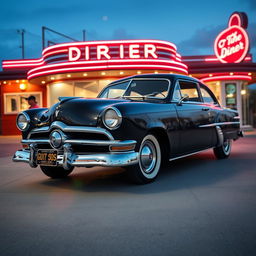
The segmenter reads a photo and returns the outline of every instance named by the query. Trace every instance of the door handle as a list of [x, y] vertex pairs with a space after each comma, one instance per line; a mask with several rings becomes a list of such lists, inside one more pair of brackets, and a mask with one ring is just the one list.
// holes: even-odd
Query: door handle
[[205, 107], [207, 108], [202, 108], [202, 111], [209, 111], [211, 109], [209, 108]]

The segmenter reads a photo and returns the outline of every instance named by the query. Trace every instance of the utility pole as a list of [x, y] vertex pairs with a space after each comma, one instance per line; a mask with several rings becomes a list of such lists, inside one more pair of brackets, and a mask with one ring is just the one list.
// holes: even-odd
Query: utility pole
[[26, 58], [25, 57], [25, 49], [24, 40], [24, 36], [25, 30], [23, 29], [19, 30], [16, 31], [20, 34], [21, 34], [21, 44], [20, 48], [22, 49], [22, 59]]
[[86, 39], [86, 30], [81, 31], [83, 32], [83, 41], [87, 40]]

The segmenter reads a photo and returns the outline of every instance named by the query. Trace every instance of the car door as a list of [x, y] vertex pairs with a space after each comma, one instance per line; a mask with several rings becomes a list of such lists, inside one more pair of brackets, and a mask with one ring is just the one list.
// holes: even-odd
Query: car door
[[210, 117], [210, 123], [206, 125], [202, 125], [201, 128], [203, 128], [207, 127], [212, 130], [213, 136], [212, 142], [212, 146], [217, 146], [215, 145], [219, 142], [218, 141], [216, 126], [216, 122], [218, 118], [218, 117], [223, 111], [217, 100], [215, 96], [210, 89], [206, 86], [202, 84], [198, 84], [200, 85], [200, 90], [201, 94], [205, 107], [209, 108], [208, 113], [208, 114]]
[[[199, 85], [195, 80], [178, 79], [176, 82], [174, 91], [173, 96], [173, 101], [177, 101], [176, 108], [177, 114], [179, 121], [180, 132], [179, 135], [179, 154], [182, 155], [191, 153], [202, 150], [208, 148], [212, 146], [213, 133], [211, 127], [203, 127], [203, 125], [211, 124], [212, 118], [210, 108], [208, 105], [205, 105], [202, 99]], [[183, 97], [188, 97], [181, 102], [180, 102]]]

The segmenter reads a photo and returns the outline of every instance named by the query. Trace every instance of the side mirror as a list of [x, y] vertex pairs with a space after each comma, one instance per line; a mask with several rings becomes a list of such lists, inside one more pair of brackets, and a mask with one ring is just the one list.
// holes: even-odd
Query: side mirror
[[190, 98], [188, 97], [190, 96], [186, 95], [184, 96], [178, 101], [177, 105], [180, 106], [182, 105], [182, 102], [186, 101]]

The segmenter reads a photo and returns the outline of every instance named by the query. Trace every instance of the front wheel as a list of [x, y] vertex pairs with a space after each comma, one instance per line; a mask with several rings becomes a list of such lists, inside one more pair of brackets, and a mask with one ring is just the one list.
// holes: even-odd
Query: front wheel
[[223, 145], [220, 146], [213, 149], [215, 155], [217, 159], [224, 159], [229, 157], [231, 152], [232, 141], [230, 140], [225, 140], [223, 144]]
[[130, 166], [125, 169], [127, 169], [127, 173], [131, 180], [136, 183], [139, 184], [145, 184], [154, 181], [158, 174], [160, 170], [161, 162], [161, 149], [158, 141], [154, 135], [150, 134], [146, 136], [145, 137], [141, 144], [139, 152], [139, 163], [133, 166]]
[[66, 177], [73, 171], [74, 167], [70, 168], [72, 169], [67, 170], [61, 167], [45, 166], [40, 166], [40, 167], [42, 171], [45, 175], [54, 179], [60, 178], [64, 178]]

